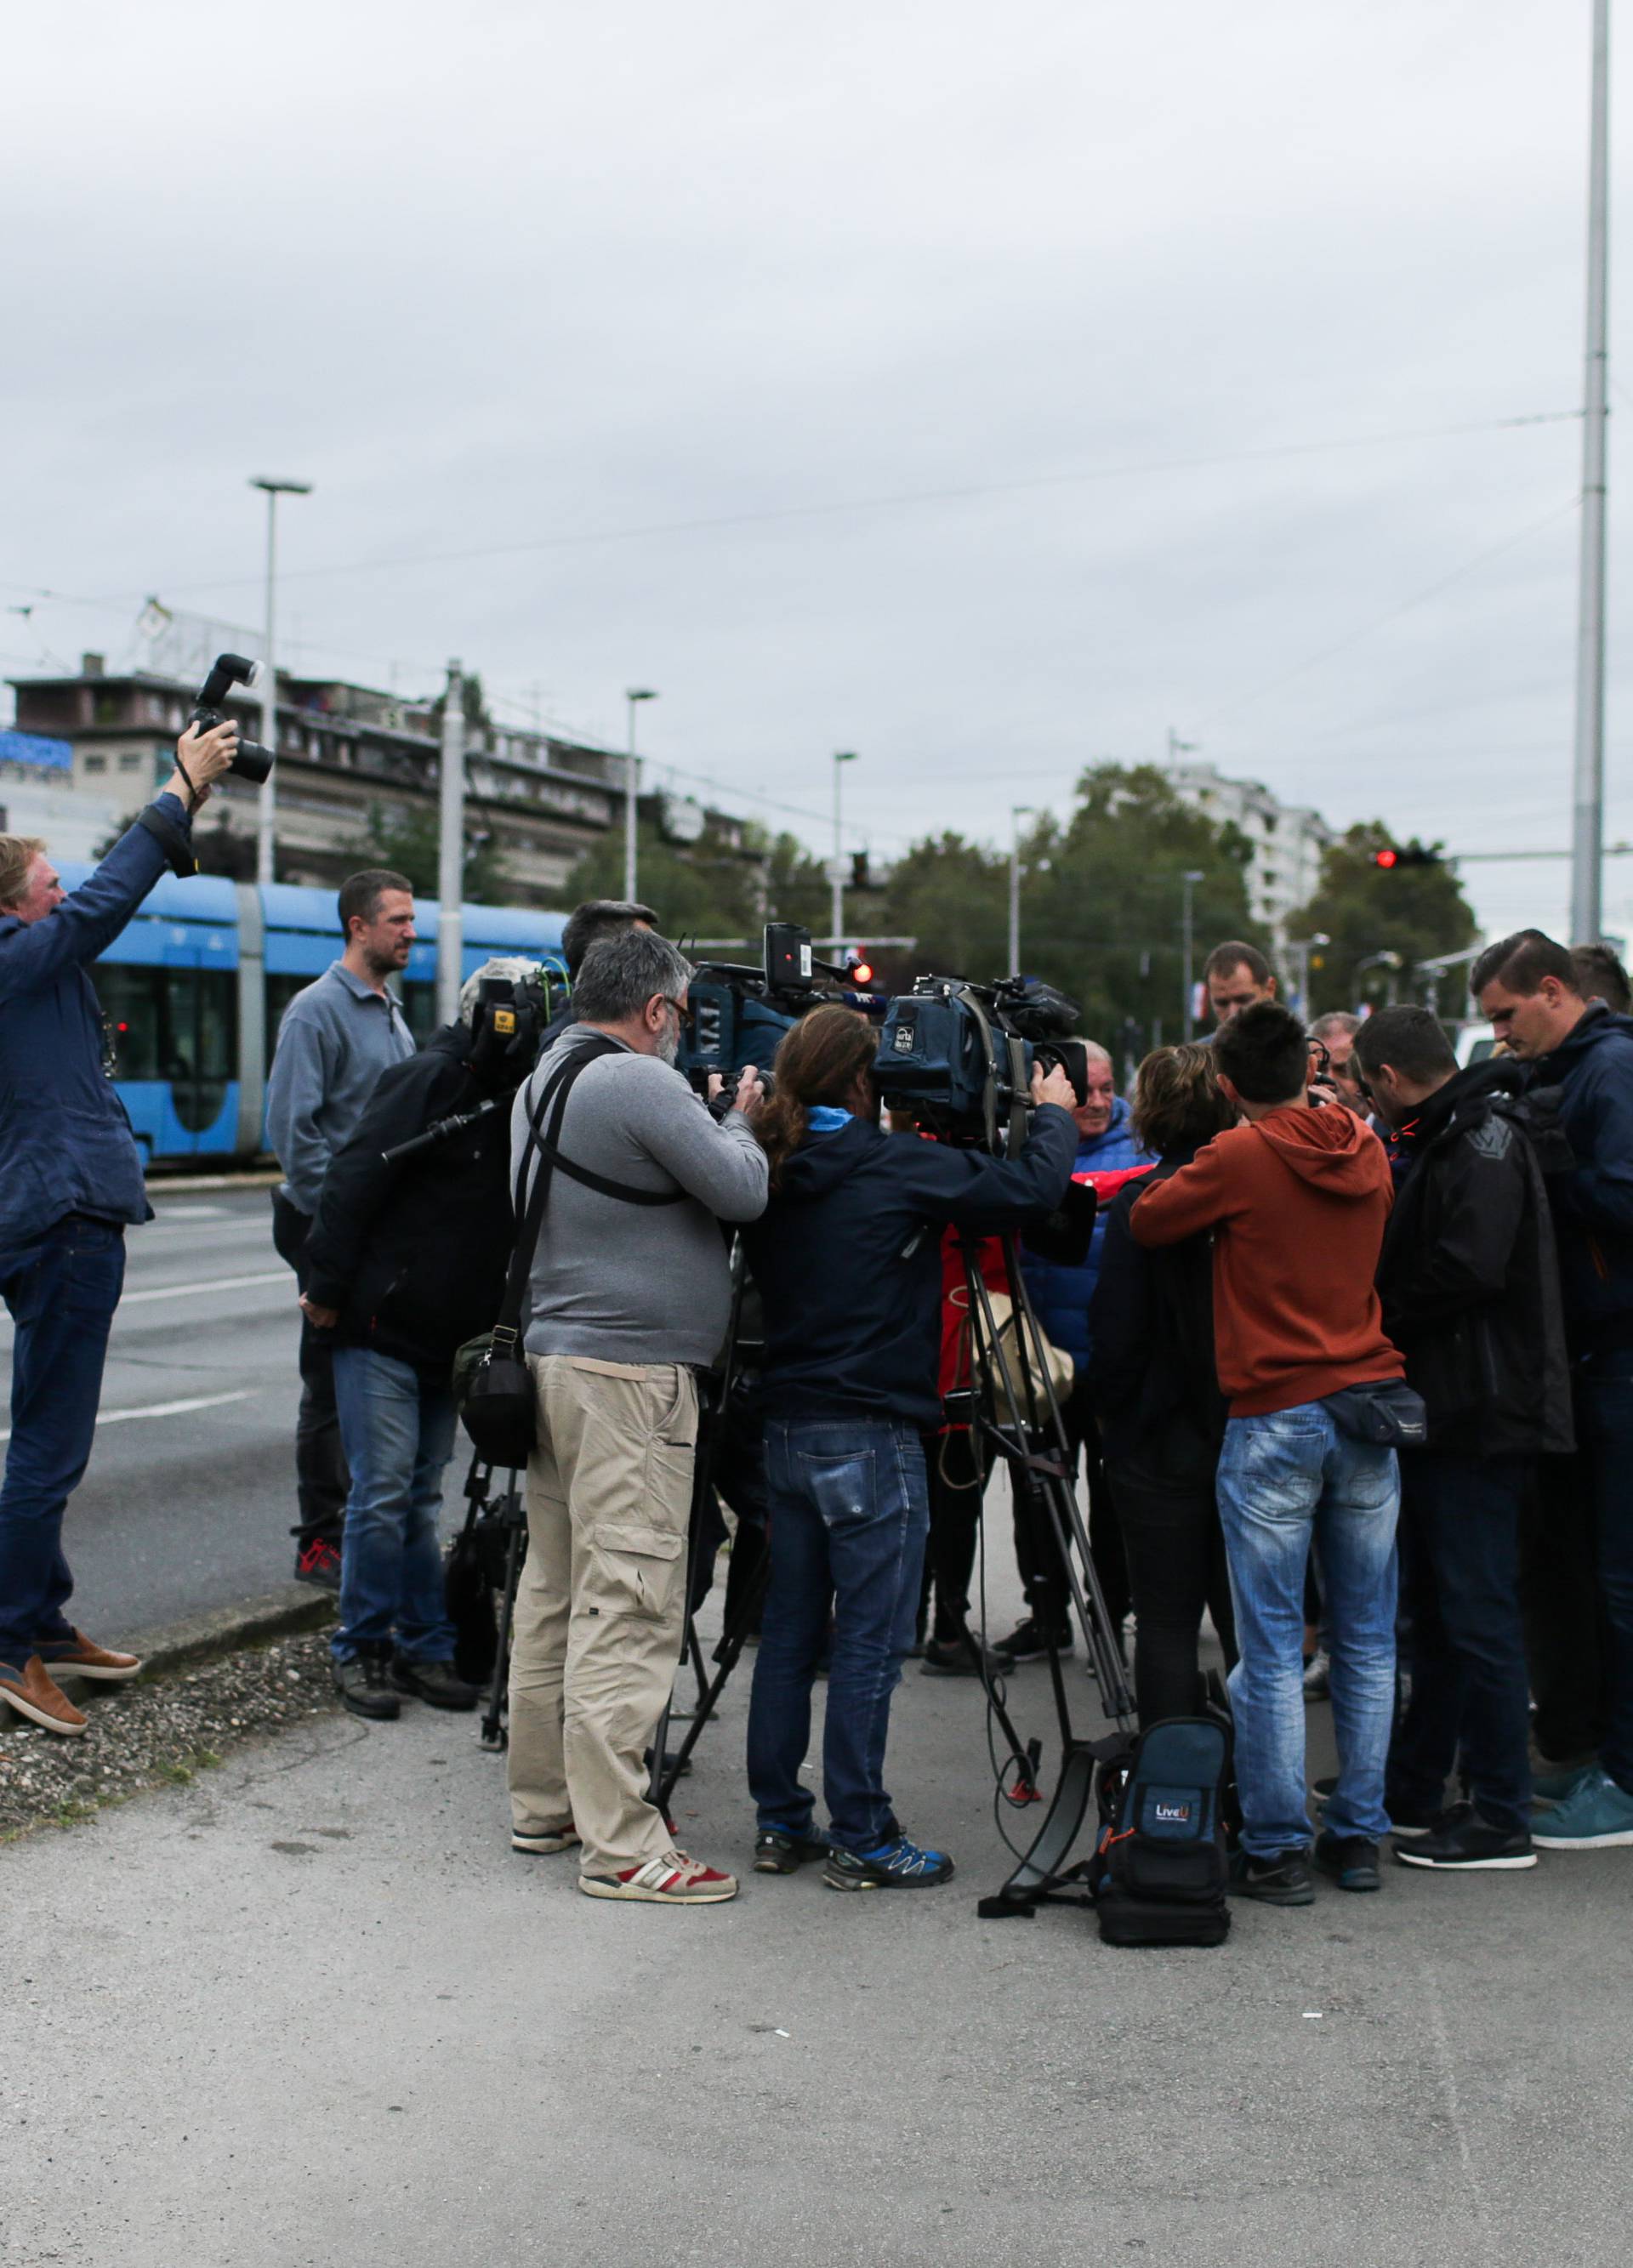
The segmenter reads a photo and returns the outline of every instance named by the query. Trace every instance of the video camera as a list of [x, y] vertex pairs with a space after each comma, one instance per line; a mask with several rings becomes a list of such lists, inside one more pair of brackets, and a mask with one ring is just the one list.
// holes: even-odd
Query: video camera
[[[190, 721], [202, 734], [226, 721], [223, 705], [234, 685], [255, 686], [265, 674], [262, 662], [232, 653], [218, 653], [198, 695]], [[241, 738], [229, 768], [233, 773], [257, 784], [265, 784], [274, 766], [275, 751], [262, 745]]]
[[519, 1079], [531, 1073], [550, 1013], [548, 973], [540, 966], [522, 976], [489, 976], [480, 982], [473, 1020], [473, 1063], [491, 1064], [500, 1058], [517, 1067]]
[[709, 1077], [719, 1072], [734, 1089], [736, 1074], [750, 1062], [760, 1069], [768, 1092], [772, 1083], [763, 1076], [783, 1035], [811, 1008], [830, 1001], [877, 1014], [884, 1005], [880, 996], [845, 987], [846, 970], [814, 959], [809, 929], [793, 923], [769, 923], [764, 930], [764, 968], [723, 962], [698, 963], [687, 990], [692, 1025], [683, 1035], [676, 1064], [698, 1093], [706, 1093]]
[[955, 977], [920, 977], [910, 994], [889, 1001], [874, 1071], [875, 1082], [887, 1108], [908, 1112], [942, 1138], [1002, 1152], [1006, 1136], [1018, 1144], [1024, 1132], [1033, 1066], [1064, 1069], [1080, 1106], [1087, 1099], [1087, 1057], [1084, 1043], [1068, 1037], [1078, 1016], [1077, 1004], [1048, 984], [1016, 976], [984, 985]]

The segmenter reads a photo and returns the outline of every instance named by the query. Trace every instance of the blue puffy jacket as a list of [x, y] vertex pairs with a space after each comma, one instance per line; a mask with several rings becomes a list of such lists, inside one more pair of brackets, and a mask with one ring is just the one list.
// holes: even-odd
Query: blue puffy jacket
[[[1091, 1345], [1087, 1311], [1097, 1280], [1105, 1236], [1107, 1199], [1103, 1198], [1093, 1228], [1088, 1261], [1077, 1267], [1064, 1266], [1039, 1258], [1022, 1244], [1023, 1272], [1041, 1326], [1053, 1344], [1071, 1355], [1080, 1372], [1088, 1362]], [[1154, 1155], [1140, 1145], [1131, 1130], [1129, 1104], [1121, 1097], [1114, 1099], [1111, 1124], [1102, 1135], [1079, 1138], [1074, 1178], [1086, 1181], [1108, 1173], [1125, 1173], [1154, 1164]]]
[[116, 1221], [139, 1222], [152, 1217], [146, 1198], [142, 1160], [122, 1106], [105, 1071], [102, 1011], [85, 967], [117, 937], [169, 863], [168, 846], [187, 841], [190, 823], [178, 799], [166, 793], [149, 810], [159, 821], [157, 833], [138, 821], [124, 834], [87, 881], [50, 914], [32, 924], [0, 916], [0, 1252], [16, 1253], [70, 1213], [84, 1211]]
[[1557, 1049], [1536, 1065], [1535, 1085], [1560, 1090], [1560, 1120], [1576, 1160], [1575, 1170], [1561, 1180], [1549, 1179], [1567, 1328], [1574, 1349], [1633, 1345], [1633, 1020], [1595, 1004]]

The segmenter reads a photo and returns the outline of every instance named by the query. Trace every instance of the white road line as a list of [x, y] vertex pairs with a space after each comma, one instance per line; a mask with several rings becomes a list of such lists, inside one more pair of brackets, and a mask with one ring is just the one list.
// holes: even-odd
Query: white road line
[[[166, 1417], [189, 1413], [253, 1398], [257, 1389], [241, 1389], [215, 1395], [182, 1399], [150, 1406], [99, 1412], [96, 1422], [99, 1425], [142, 1418]], [[0, 1442], [11, 1439], [10, 1428], [0, 1432]]]
[[208, 1279], [192, 1283], [168, 1285], [124, 1293], [121, 1302], [121, 1309], [137, 1303], [218, 1292], [228, 1292], [283, 1283], [293, 1286], [292, 1272], [286, 1267], [281, 1266], [275, 1270], [225, 1278]]

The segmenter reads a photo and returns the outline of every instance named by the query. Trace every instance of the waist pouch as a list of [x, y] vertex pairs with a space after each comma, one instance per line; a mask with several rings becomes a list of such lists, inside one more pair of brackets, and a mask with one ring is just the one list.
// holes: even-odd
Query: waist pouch
[[1339, 1432], [1349, 1438], [1370, 1445], [1397, 1448], [1422, 1447], [1429, 1438], [1424, 1399], [1402, 1380], [1362, 1383], [1330, 1394], [1322, 1399]]

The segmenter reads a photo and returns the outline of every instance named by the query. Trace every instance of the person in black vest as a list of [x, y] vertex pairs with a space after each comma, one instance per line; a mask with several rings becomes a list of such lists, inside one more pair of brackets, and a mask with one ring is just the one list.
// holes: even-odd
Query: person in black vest
[[[1518, 1537], [1522, 1506], [1537, 1457], [1572, 1447], [1570, 1388], [1555, 1241], [1543, 1174], [1517, 1089], [1526, 1081], [1522, 1066], [1500, 1060], [1459, 1071], [1440, 1025], [1424, 1008], [1393, 1005], [1364, 1021], [1356, 1036], [1355, 1064], [1380, 1115], [1396, 1131], [1399, 1194], [1385, 1233], [1377, 1276], [1386, 1331], [1404, 1356], [1407, 1380], [1426, 1403], [1427, 1446], [1401, 1452], [1401, 1589], [1410, 1624], [1411, 1695], [1391, 1747], [1385, 1794], [1402, 1863], [1446, 1870], [1526, 1868], [1535, 1864], [1530, 1819], [1529, 1694], [1519, 1596]], [[1459, 1752], [1474, 1801], [1443, 1809], [1445, 1783]]]
[[1160, 1158], [1156, 1170], [1117, 1194], [1108, 1213], [1101, 1269], [1088, 1320], [1093, 1344], [1089, 1379], [1099, 1418], [1107, 1478], [1123, 1535], [1136, 1616], [1134, 1683], [1140, 1723], [1194, 1713], [1200, 1704], [1198, 1638], [1204, 1608], [1210, 1612], [1230, 1668], [1237, 1658], [1228, 1573], [1216, 1494], [1216, 1475], [1228, 1411], [1214, 1365], [1212, 1249], [1206, 1235], [1149, 1251], [1133, 1241], [1128, 1216], [1146, 1187], [1171, 1177], [1216, 1135], [1237, 1123], [1237, 1109], [1218, 1087], [1212, 1045], [1189, 1043], [1158, 1050], [1143, 1060], [1135, 1079], [1131, 1123], [1138, 1142]]
[[[445, 1709], [472, 1709], [478, 1695], [454, 1672], [454, 1633], [447, 1611], [438, 1532], [442, 1474], [453, 1450], [455, 1421], [449, 1373], [456, 1349], [493, 1325], [514, 1240], [509, 1184], [508, 1101], [533, 1066], [539, 1033], [522, 1012], [521, 1031], [504, 1034], [483, 1010], [483, 983], [537, 975], [533, 962], [495, 959], [466, 982], [459, 1020], [433, 1034], [422, 1051], [383, 1072], [358, 1123], [327, 1169], [305, 1253], [308, 1276], [300, 1305], [314, 1329], [333, 1335], [336, 1397], [351, 1482], [342, 1553], [340, 1616], [331, 1646], [335, 1684], [346, 1708], [370, 1719], [396, 1719], [403, 1693]], [[382, 1154], [428, 1130], [437, 1121], [497, 1104], [473, 1125], [390, 1164]]]

